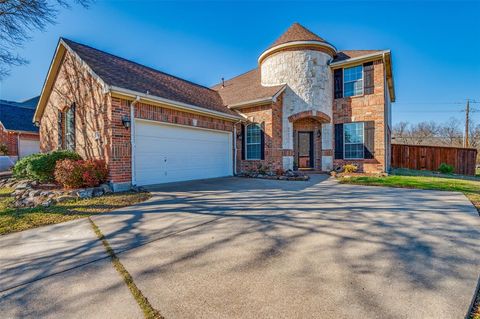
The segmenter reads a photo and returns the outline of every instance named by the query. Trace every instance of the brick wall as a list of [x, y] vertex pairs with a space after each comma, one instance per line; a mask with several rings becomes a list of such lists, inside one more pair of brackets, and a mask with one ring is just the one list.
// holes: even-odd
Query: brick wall
[[381, 172], [386, 169], [385, 162], [386, 148], [390, 145], [385, 145], [386, 135], [385, 99], [384, 76], [384, 66], [382, 60], [374, 61], [374, 93], [369, 95], [350, 97], [338, 99], [334, 99], [333, 108], [333, 124], [366, 121], [375, 121], [375, 132], [374, 136], [375, 150], [374, 159], [354, 160], [344, 160], [334, 159], [334, 167], [340, 166], [349, 163], [356, 163], [361, 171], [370, 172]]
[[[122, 123], [122, 116], [126, 115], [130, 116], [130, 101], [114, 97], [111, 100], [112, 109], [111, 120], [111, 134], [112, 152], [109, 163], [111, 181], [116, 183], [131, 182], [131, 160], [132, 156], [131, 143], [131, 130], [124, 127]], [[195, 127], [227, 131], [233, 132], [234, 123], [228, 121], [203, 115], [195, 114], [143, 103], [135, 103], [135, 118]]]
[[242, 114], [248, 119], [249, 123], [264, 123], [265, 143], [265, 160], [242, 160], [242, 139], [244, 138], [241, 134], [241, 125], [237, 125], [237, 131], [240, 138], [237, 138], [237, 172], [242, 172], [256, 169], [260, 166], [265, 166], [270, 169], [275, 170], [283, 167], [282, 160], [282, 106], [283, 94], [278, 97], [276, 102], [271, 104], [246, 108], [239, 110], [241, 114]]
[[64, 110], [74, 104], [76, 112], [75, 117], [75, 151], [81, 155], [84, 159], [97, 159], [99, 158], [108, 160], [109, 139], [108, 130], [108, 116], [110, 109], [108, 94], [104, 94], [101, 84], [93, 78], [87, 70], [67, 51], [61, 66], [41, 120], [40, 131], [40, 148], [42, 152], [52, 151], [61, 147], [58, 140], [58, 110]]

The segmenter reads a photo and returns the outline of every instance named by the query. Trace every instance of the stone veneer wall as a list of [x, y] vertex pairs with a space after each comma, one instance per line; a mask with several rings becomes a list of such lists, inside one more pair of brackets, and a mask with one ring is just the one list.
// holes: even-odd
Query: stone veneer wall
[[367, 121], [375, 121], [374, 145], [375, 153], [373, 159], [354, 160], [334, 159], [334, 165], [335, 167], [350, 163], [354, 163], [358, 165], [361, 171], [374, 173], [381, 172], [386, 170], [386, 151], [389, 146], [389, 142], [386, 130], [386, 110], [385, 105], [384, 66], [382, 60], [378, 60], [374, 62], [374, 94], [343, 98], [334, 100], [333, 115], [333, 120], [334, 124]]
[[[265, 166], [274, 171], [283, 167], [282, 160], [282, 108], [283, 94], [278, 97], [276, 102], [268, 105], [256, 106], [242, 109], [238, 111], [247, 118], [250, 123], [264, 123], [265, 141], [265, 160], [242, 160], [242, 142], [243, 136], [237, 139], [237, 172], [242, 172], [257, 169], [259, 165]], [[237, 125], [237, 131], [240, 136], [241, 134], [241, 125]]]
[[[282, 51], [267, 57], [261, 64], [261, 77], [262, 85], [267, 86], [277, 85], [286, 83], [287, 87], [284, 94], [282, 121], [282, 146], [285, 151], [293, 150], [293, 123], [289, 122], [288, 117], [297, 113], [311, 110], [316, 111], [320, 111], [331, 117], [332, 113], [333, 89], [333, 75], [328, 64], [332, 57], [324, 52], [306, 49], [304, 50], [294, 50]], [[283, 168], [288, 169], [293, 168], [293, 156], [288, 155], [283, 157]]]

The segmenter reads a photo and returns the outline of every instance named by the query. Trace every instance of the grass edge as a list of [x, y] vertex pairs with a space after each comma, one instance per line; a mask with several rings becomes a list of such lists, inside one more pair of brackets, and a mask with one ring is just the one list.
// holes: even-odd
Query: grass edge
[[126, 284], [135, 300], [144, 313], [145, 318], [152, 319], [164, 319], [160, 312], [154, 308], [136, 285], [132, 277], [123, 265], [119, 259], [103, 234], [97, 225], [93, 221], [90, 216], [88, 219], [96, 235], [103, 245], [112, 262], [113, 265]]

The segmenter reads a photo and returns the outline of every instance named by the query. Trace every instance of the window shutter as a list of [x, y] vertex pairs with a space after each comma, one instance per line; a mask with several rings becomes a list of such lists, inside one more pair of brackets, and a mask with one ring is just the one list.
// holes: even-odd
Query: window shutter
[[264, 128], [263, 130], [264, 125], [262, 125], [260, 136], [261, 138], [261, 160], [264, 160], [265, 158], [265, 137]]
[[341, 69], [338, 69], [334, 70], [334, 98], [342, 98], [343, 96], [343, 69], [339, 68]]
[[374, 151], [375, 147], [374, 143], [375, 127], [375, 122], [373, 121], [366, 121], [368, 122], [364, 122], [364, 155], [365, 159], [373, 159], [374, 157]]
[[373, 94], [374, 92], [374, 69], [373, 62], [368, 62], [363, 64], [364, 72], [364, 94], [366, 95]]
[[343, 159], [343, 148], [344, 144], [343, 137], [343, 124], [335, 124], [335, 149], [334, 158], [337, 159]]
[[64, 148], [63, 147], [63, 115], [61, 111], [59, 109], [58, 111], [58, 116], [57, 120], [58, 126], [58, 144], [57, 148], [60, 149]]
[[241, 124], [241, 146], [241, 159], [244, 160], [245, 160], [245, 152], [246, 142], [245, 125], [243, 124]]

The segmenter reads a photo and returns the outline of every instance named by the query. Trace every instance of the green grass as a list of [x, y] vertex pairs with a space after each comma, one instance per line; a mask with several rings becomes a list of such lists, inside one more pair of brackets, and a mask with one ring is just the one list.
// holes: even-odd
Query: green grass
[[102, 243], [105, 249], [110, 257], [114, 267], [123, 279], [125, 283], [129, 289], [132, 295], [142, 310], [145, 318], [150, 319], [163, 319], [158, 310], [154, 309], [148, 300], [141, 291], [136, 285], [132, 277], [123, 265], [119, 259], [103, 234], [96, 224], [89, 218], [89, 220], [94, 231], [98, 238]]
[[135, 193], [133, 192], [113, 194], [89, 199], [77, 200], [69, 202], [58, 203], [47, 208], [41, 206], [34, 208], [22, 208], [16, 209], [8, 206], [14, 200], [10, 195], [13, 189], [5, 188], [0, 188], [0, 235], [6, 234], [46, 225], [59, 223], [89, 216], [109, 211], [144, 201], [150, 197], [150, 193]]

